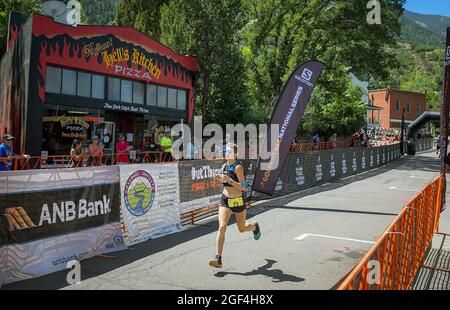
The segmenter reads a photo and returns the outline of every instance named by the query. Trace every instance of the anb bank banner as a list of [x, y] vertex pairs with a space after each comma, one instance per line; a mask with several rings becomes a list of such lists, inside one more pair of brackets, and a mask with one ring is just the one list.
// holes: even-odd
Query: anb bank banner
[[26, 279], [33, 278], [65, 269], [68, 262], [72, 260], [80, 260], [97, 255], [125, 249], [124, 241], [120, 227], [120, 204], [119, 179], [117, 167], [94, 168], [57, 170], [39, 171], [23, 171], [5, 172], [0, 175], [0, 251], [0, 285]]

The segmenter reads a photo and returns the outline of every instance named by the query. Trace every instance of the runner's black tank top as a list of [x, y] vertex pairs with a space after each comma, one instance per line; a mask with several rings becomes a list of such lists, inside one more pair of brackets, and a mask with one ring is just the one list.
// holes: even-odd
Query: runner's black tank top
[[[236, 167], [242, 164], [239, 162], [235, 162], [234, 164], [230, 166], [226, 163], [224, 164], [223, 168], [223, 172], [226, 176], [227, 175], [233, 180], [238, 183], [240, 183], [239, 179], [235, 171]], [[224, 187], [232, 187], [232, 185], [227, 183], [223, 183]]]

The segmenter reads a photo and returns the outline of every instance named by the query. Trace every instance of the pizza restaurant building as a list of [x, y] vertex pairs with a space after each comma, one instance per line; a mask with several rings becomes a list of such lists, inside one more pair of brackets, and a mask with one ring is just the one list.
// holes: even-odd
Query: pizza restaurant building
[[82, 26], [74, 27], [58, 23], [48, 16], [34, 14], [23, 24], [20, 13], [12, 12], [9, 26], [8, 49], [1, 62], [0, 109], [0, 127], [3, 133], [8, 132], [16, 137], [14, 148], [16, 153], [23, 153], [36, 156], [45, 155], [67, 155], [75, 137], [88, 145], [94, 136], [98, 136], [104, 145], [105, 153], [113, 153], [118, 134], [122, 132], [135, 151], [146, 151], [147, 142], [152, 140], [158, 144], [160, 134], [169, 130], [175, 123], [190, 123], [193, 117], [195, 101], [195, 78], [198, 65], [194, 57], [179, 55], [167, 47], [131, 27], [113, 26]]

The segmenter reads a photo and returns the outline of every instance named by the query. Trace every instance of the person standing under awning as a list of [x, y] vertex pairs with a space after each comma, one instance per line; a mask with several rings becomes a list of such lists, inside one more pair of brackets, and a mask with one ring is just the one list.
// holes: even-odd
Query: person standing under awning
[[25, 155], [19, 156], [14, 154], [12, 146], [15, 138], [8, 134], [4, 134], [2, 140], [3, 144], [0, 144], [0, 171], [7, 171], [12, 170], [13, 160], [14, 159], [18, 160], [16, 159], [24, 158], [28, 160], [30, 159], [30, 155]]
[[172, 161], [172, 148], [171, 150], [172, 142], [170, 136], [170, 132], [165, 132], [160, 141], [160, 144], [162, 148], [164, 154], [163, 155], [163, 161], [166, 162]]

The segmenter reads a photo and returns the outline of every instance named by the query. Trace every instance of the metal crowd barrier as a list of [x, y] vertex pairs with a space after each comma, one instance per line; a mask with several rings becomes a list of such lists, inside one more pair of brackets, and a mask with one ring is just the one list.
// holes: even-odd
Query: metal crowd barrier
[[333, 142], [319, 142], [315, 144], [313, 143], [303, 143], [295, 145], [290, 146], [290, 153], [312, 152], [316, 151], [320, 151], [345, 148], [346, 146], [344, 141], [336, 141], [333, 146]]
[[438, 232], [439, 219], [445, 178], [441, 176], [428, 185], [411, 200], [370, 250], [353, 270], [335, 287], [339, 290], [405, 290], [409, 289], [425, 258], [432, 241], [433, 235]]

